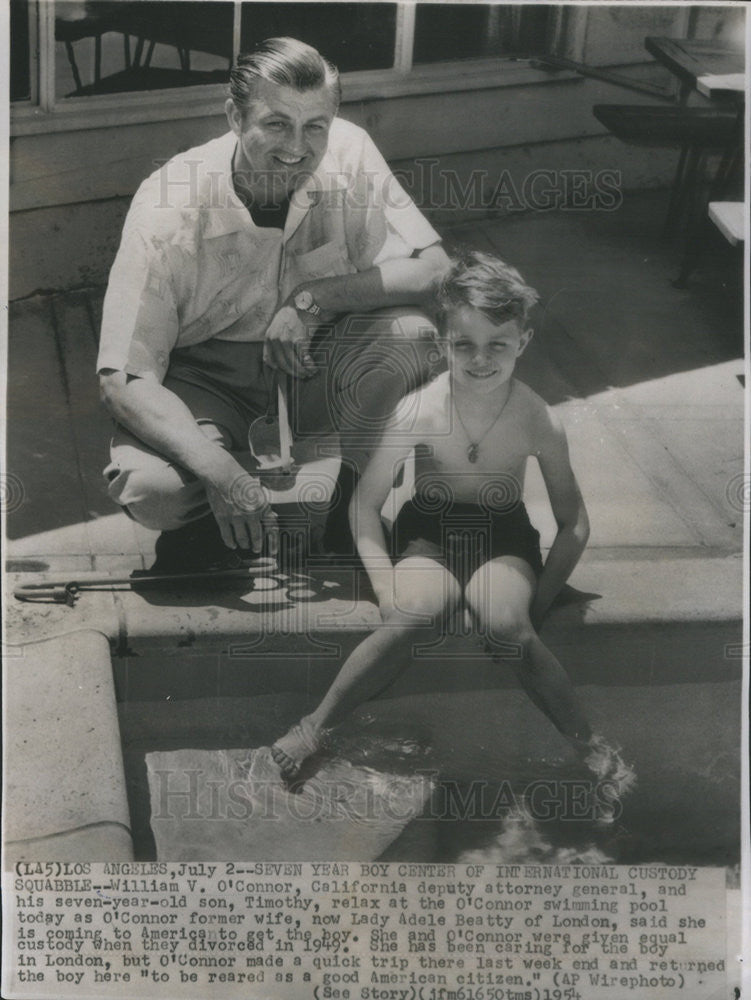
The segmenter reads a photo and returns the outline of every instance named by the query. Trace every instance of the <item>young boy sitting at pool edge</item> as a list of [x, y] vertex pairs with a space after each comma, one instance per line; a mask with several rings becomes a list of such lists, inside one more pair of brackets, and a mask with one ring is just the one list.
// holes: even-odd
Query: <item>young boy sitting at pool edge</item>
[[[410, 647], [443, 633], [450, 618], [466, 609], [492, 656], [512, 665], [526, 693], [580, 753], [599, 778], [623, 777], [624, 767], [617, 752], [592, 733], [567, 673], [535, 631], [581, 556], [589, 535], [588, 516], [570, 463], [565, 431], [559, 420], [538, 395], [514, 377], [515, 364], [532, 337], [527, 317], [538, 296], [515, 269], [489, 254], [470, 252], [455, 262], [437, 292], [439, 342], [449, 370], [400, 401], [355, 492], [350, 512], [359, 553], [377, 598], [383, 624], [352, 652], [319, 706], [273, 745], [271, 753], [286, 780], [296, 779], [306, 758], [320, 749], [327, 731], [359, 704], [381, 692], [408, 665]], [[559, 530], [543, 566], [537, 531], [531, 526], [522, 498], [527, 456], [537, 457]], [[392, 529], [392, 566], [380, 513], [399, 468], [414, 448], [415, 478], [413, 497], [400, 511]]]

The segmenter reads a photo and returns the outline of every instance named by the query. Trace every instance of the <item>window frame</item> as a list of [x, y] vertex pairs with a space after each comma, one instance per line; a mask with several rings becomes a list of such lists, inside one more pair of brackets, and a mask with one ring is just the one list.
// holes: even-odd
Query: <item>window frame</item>
[[[39, 101], [39, 67], [38, 63], [39, 51], [39, 3], [30, 3], [27, 12], [29, 47], [28, 59], [29, 63], [29, 84], [30, 96], [10, 103], [10, 108], [36, 106]], [[10, 38], [10, 13], [6, 27]], [[8, 67], [10, 70], [10, 50], [8, 50]]]
[[[211, 84], [59, 99], [55, 93], [56, 57], [54, 0], [33, 0], [29, 7], [31, 39], [31, 99], [11, 103], [10, 118], [11, 136], [100, 128], [216, 115], [226, 96], [226, 84]], [[394, 54], [392, 66], [384, 69], [349, 72], [341, 75], [344, 104], [413, 95], [531, 83], [567, 78], [572, 74], [535, 69], [528, 61], [501, 57], [471, 59], [412, 65], [417, 5], [414, 1], [396, 3]], [[242, 0], [234, 0], [233, 61], [240, 50]]]

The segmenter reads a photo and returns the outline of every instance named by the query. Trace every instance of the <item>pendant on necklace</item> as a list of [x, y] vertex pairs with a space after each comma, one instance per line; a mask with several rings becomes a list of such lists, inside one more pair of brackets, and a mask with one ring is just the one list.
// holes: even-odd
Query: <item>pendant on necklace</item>
[[477, 463], [478, 453], [478, 445], [472, 442], [467, 449], [467, 457], [469, 462], [473, 464]]

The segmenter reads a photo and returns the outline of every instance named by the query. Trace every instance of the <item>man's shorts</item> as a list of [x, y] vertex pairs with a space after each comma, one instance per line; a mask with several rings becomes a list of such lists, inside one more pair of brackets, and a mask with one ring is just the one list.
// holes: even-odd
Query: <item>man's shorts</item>
[[508, 511], [488, 510], [476, 504], [453, 502], [439, 510], [431, 509], [431, 500], [417, 496], [402, 507], [394, 523], [391, 534], [392, 554], [397, 561], [413, 556], [429, 557], [448, 569], [464, 587], [477, 569], [490, 560], [504, 556], [514, 556], [525, 560], [538, 577], [543, 567], [539, 541], [539, 532], [531, 525], [524, 503], [518, 502]]

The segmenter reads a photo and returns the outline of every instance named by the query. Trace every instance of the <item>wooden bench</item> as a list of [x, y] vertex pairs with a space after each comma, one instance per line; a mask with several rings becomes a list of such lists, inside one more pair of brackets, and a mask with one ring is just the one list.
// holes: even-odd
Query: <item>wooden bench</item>
[[681, 147], [687, 144], [698, 149], [721, 149], [732, 139], [736, 120], [735, 109], [697, 107], [607, 104], [593, 106], [593, 114], [610, 132], [623, 141], [644, 146]]
[[716, 108], [672, 106], [617, 105], [595, 105], [592, 110], [596, 118], [615, 136], [627, 143], [652, 147], [674, 147], [681, 150], [680, 161], [673, 184], [665, 222], [665, 233], [672, 231], [681, 215], [691, 214], [691, 207], [695, 201], [706, 159], [710, 153], [727, 150], [734, 142], [737, 125], [737, 112], [732, 108]]

